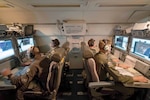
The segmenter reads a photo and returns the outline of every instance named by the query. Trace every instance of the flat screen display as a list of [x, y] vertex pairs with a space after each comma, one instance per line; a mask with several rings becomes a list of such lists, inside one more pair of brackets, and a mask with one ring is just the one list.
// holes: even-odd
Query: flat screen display
[[128, 43], [128, 38], [130, 37], [124, 36], [115, 36], [114, 43], [114, 47], [115, 47], [124, 51], [128, 50], [127, 49]]
[[27, 48], [31, 48], [29, 47], [34, 46], [34, 41], [33, 37], [27, 37], [25, 38], [18, 38], [17, 41], [18, 42], [19, 50], [20, 52], [24, 52], [25, 51], [29, 49]]
[[10, 57], [14, 55], [15, 54], [14, 51], [12, 44], [12, 40], [10, 39], [6, 40], [0, 40], [0, 60], [2, 60]]
[[139, 57], [143, 58], [147, 60], [150, 60], [150, 40], [148, 39], [133, 38], [132, 38], [132, 42], [130, 52], [135, 55]]

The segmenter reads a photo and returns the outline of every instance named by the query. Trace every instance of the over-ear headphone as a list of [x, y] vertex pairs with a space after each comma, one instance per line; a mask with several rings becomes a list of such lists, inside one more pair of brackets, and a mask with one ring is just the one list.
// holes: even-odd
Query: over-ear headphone
[[103, 48], [105, 51], [109, 51], [110, 50], [110, 46], [109, 46], [107, 41], [109, 40], [104, 39], [102, 40], [104, 44]]
[[35, 46], [34, 45], [30, 51], [30, 58], [34, 58], [35, 57], [34, 50]]

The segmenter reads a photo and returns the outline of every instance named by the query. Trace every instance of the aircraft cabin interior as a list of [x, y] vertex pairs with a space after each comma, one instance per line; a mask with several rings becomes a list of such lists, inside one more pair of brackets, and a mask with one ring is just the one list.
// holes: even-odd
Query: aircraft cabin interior
[[79, 100], [150, 100], [150, 0], [0, 0], [0, 100]]

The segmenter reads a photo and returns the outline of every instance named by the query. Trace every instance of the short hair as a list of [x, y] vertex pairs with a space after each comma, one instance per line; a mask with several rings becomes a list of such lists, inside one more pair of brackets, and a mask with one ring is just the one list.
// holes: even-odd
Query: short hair
[[94, 46], [95, 39], [94, 41], [94, 39], [90, 39], [88, 42], [89, 47], [90, 46]]
[[59, 46], [60, 43], [58, 39], [53, 39], [55, 40], [52, 40], [54, 46]]

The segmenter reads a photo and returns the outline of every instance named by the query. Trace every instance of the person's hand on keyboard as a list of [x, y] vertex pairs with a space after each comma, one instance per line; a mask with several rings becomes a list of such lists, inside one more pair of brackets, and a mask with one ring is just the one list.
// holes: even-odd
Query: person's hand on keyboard
[[6, 68], [1, 71], [1, 75], [10, 77], [12, 75], [11, 70], [10, 68]]
[[119, 62], [119, 59], [115, 58], [113, 58], [112, 61], [116, 63], [116, 66]]
[[119, 63], [118, 66], [119, 67], [126, 69], [130, 67], [131, 66], [127, 66], [129, 65], [123, 63]]
[[142, 76], [134, 76], [133, 79], [135, 82], [143, 82], [147, 83], [148, 81], [148, 79], [146, 77]]

